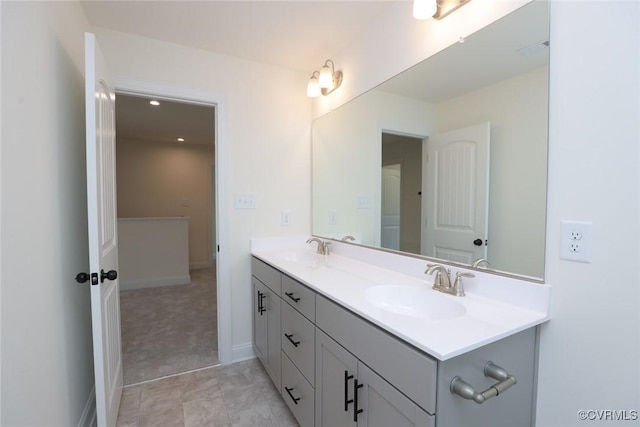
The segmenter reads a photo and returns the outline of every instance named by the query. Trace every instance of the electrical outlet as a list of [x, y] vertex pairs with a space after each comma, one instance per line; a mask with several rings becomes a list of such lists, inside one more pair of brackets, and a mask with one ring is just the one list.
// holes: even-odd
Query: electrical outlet
[[281, 224], [282, 226], [286, 226], [290, 225], [291, 219], [291, 211], [289, 210], [283, 210], [281, 213]]
[[561, 221], [561, 242], [560, 259], [589, 263], [591, 262], [591, 244], [592, 222], [567, 221]]
[[357, 209], [371, 209], [372, 207], [370, 198], [366, 196], [359, 196], [357, 199]]

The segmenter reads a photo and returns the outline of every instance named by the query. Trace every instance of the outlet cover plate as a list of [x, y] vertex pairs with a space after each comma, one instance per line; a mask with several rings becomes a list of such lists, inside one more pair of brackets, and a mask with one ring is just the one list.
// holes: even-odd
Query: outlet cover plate
[[561, 239], [560, 258], [562, 259], [587, 263], [591, 263], [592, 229], [592, 223], [581, 221], [567, 221], [561, 221]]

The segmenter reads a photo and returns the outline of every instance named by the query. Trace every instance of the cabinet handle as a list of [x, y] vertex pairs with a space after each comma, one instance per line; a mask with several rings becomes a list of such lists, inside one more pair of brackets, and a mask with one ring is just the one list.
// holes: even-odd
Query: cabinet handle
[[293, 391], [293, 388], [290, 388], [285, 386], [285, 389], [288, 394], [293, 401], [295, 405], [297, 405], [299, 400], [301, 400], [301, 398], [295, 398], [291, 392]]
[[262, 314], [267, 310], [265, 309], [263, 301], [266, 296], [267, 295], [263, 293], [259, 291], [258, 290], [259, 302], [259, 306], [258, 311], [260, 315], [264, 315]]
[[354, 382], [354, 422], [356, 422], [357, 424], [358, 418], [358, 414], [362, 413], [364, 409], [359, 409], [358, 406], [358, 389], [362, 388], [364, 384], [359, 384], [357, 379], [355, 379]]
[[262, 304], [261, 291], [258, 290], [257, 292], [258, 300], [258, 304], [257, 311], [260, 315], [262, 312]]
[[299, 297], [295, 297], [293, 296], [293, 292], [285, 292], [285, 295], [295, 302], [298, 302], [302, 299]]
[[286, 334], [285, 332], [284, 336], [296, 347], [298, 347], [300, 343], [299, 341], [295, 341], [292, 339], [293, 335], [294, 334]]
[[478, 392], [470, 385], [463, 380], [458, 376], [454, 377], [450, 385], [450, 389], [451, 393], [456, 394], [466, 399], [475, 401], [476, 403], [481, 404], [485, 401], [502, 393], [517, 382], [516, 377], [508, 373], [502, 368], [490, 361], [484, 365], [484, 376], [500, 381], [484, 391]]
[[348, 384], [349, 380], [354, 378], [354, 376], [353, 375], [349, 375], [348, 370], [344, 370], [344, 411], [348, 413], [348, 406], [349, 404], [354, 402], [354, 400], [352, 399], [348, 399]]

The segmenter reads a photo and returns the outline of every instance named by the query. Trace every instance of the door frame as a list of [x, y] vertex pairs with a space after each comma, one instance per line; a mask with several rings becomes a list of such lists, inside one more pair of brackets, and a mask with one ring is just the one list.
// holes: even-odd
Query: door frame
[[[388, 134], [412, 138], [422, 141], [422, 151], [423, 175], [424, 173], [424, 160], [426, 145], [429, 135], [425, 135], [420, 133], [414, 133], [407, 131], [398, 130], [391, 126], [378, 126], [376, 145], [377, 143], [376, 162], [379, 166], [376, 171], [376, 186], [375, 193], [379, 199], [373, 202], [375, 219], [374, 221], [375, 231], [375, 238], [376, 246], [381, 247], [381, 213], [382, 159], [382, 144], [383, 134]], [[421, 241], [421, 248], [420, 252], [422, 253], [422, 238]], [[423, 224], [421, 223], [420, 227], [422, 228]], [[374, 210], [377, 206], [377, 211]]]
[[229, 192], [229, 169], [230, 165], [228, 131], [227, 127], [228, 121], [227, 95], [223, 93], [197, 90], [189, 88], [172, 86], [160, 83], [138, 80], [120, 78], [114, 77], [115, 92], [137, 96], [151, 96], [157, 98], [213, 106], [215, 113], [215, 150], [214, 154], [215, 172], [215, 185], [214, 194], [216, 210], [214, 213], [217, 244], [222, 250], [212, 247], [216, 260], [217, 300], [218, 356], [221, 364], [229, 364], [233, 362], [232, 346], [231, 307], [231, 285], [229, 219], [228, 198]]

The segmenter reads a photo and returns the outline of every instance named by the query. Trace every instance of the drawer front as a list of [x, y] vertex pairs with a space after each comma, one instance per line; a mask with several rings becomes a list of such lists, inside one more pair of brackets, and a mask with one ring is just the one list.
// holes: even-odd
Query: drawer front
[[305, 379], [303, 375], [299, 372], [291, 360], [283, 352], [282, 357], [282, 388], [281, 392], [285, 402], [294, 415], [301, 427], [314, 427], [314, 389]]
[[281, 342], [282, 350], [285, 352], [311, 385], [314, 385], [315, 351], [315, 329], [314, 325], [291, 307], [286, 304], [282, 304], [281, 311]]
[[316, 299], [316, 325], [395, 387], [430, 414], [435, 414], [436, 404], [437, 361], [340, 306], [317, 294]]
[[281, 273], [277, 270], [260, 260], [252, 256], [251, 261], [252, 275], [259, 280], [273, 291], [279, 296], [281, 295]]
[[315, 322], [315, 292], [304, 285], [285, 275], [282, 275], [282, 298], [303, 315], [312, 322]]

